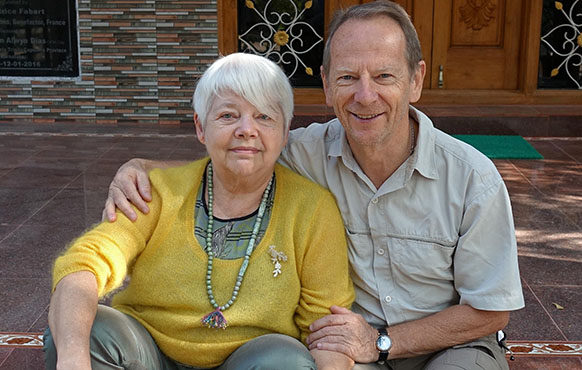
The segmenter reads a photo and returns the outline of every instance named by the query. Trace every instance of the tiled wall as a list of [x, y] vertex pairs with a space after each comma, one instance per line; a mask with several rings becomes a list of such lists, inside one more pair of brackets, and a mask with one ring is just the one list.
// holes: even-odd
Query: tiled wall
[[78, 12], [80, 45], [81, 77], [76, 80], [32, 80], [26, 79], [0, 80], [0, 122], [71, 123], [125, 124], [171, 124], [190, 123], [192, 119], [191, 97], [195, 80], [210, 62], [218, 56], [216, 0], [78, 0]]

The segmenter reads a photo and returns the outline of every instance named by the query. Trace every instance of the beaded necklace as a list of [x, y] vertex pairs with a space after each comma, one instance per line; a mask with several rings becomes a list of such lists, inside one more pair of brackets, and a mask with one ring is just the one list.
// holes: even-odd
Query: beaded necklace
[[221, 312], [233, 305], [237, 297], [245, 274], [248, 266], [250, 257], [253, 251], [257, 237], [266, 208], [269, 195], [273, 181], [273, 176], [263, 193], [257, 216], [253, 227], [252, 234], [243, 259], [231, 297], [225, 305], [218, 305], [213, 294], [212, 281], [211, 282], [214, 254], [212, 250], [213, 224], [213, 195], [212, 164], [210, 161], [207, 171], [208, 205], [207, 203], [208, 213], [208, 220], [205, 250], [208, 256], [207, 266], [206, 283], [207, 293], [210, 304], [216, 309], [203, 317], [201, 321], [204, 325], [210, 328], [220, 328], [225, 329], [229, 325]]

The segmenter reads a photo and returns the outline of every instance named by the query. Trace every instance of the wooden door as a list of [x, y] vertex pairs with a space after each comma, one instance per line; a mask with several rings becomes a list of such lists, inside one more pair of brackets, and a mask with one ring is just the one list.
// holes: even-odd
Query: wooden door
[[519, 53], [522, 12], [522, 0], [434, 0], [432, 59], [430, 68], [430, 89], [497, 89], [513, 90], [518, 88], [519, 76]]

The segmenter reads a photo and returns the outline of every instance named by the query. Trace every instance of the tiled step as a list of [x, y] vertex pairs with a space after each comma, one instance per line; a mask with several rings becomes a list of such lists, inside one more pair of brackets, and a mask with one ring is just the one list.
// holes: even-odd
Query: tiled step
[[[514, 356], [514, 360], [509, 361], [511, 370], [534, 369], [582, 369], [582, 342], [561, 342], [553, 341], [541, 342], [519, 341], [513, 341], [507, 343]], [[42, 360], [42, 333], [0, 333], [0, 350], [3, 348], [11, 348], [16, 350], [3, 361], [0, 357], [0, 363], [9, 361], [11, 364], [13, 359], [8, 358], [14, 356], [19, 357], [28, 355], [29, 360], [34, 358], [37, 362]], [[32, 352], [26, 352], [22, 350], [34, 351]], [[5, 368], [0, 365], [0, 369]]]

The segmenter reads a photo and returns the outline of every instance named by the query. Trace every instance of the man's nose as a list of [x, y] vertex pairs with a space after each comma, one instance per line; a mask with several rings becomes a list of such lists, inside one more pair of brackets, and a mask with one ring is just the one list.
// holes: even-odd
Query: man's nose
[[373, 81], [369, 78], [360, 78], [356, 86], [356, 90], [354, 98], [355, 98], [355, 101], [363, 105], [368, 105], [376, 101], [377, 95], [376, 87]]

